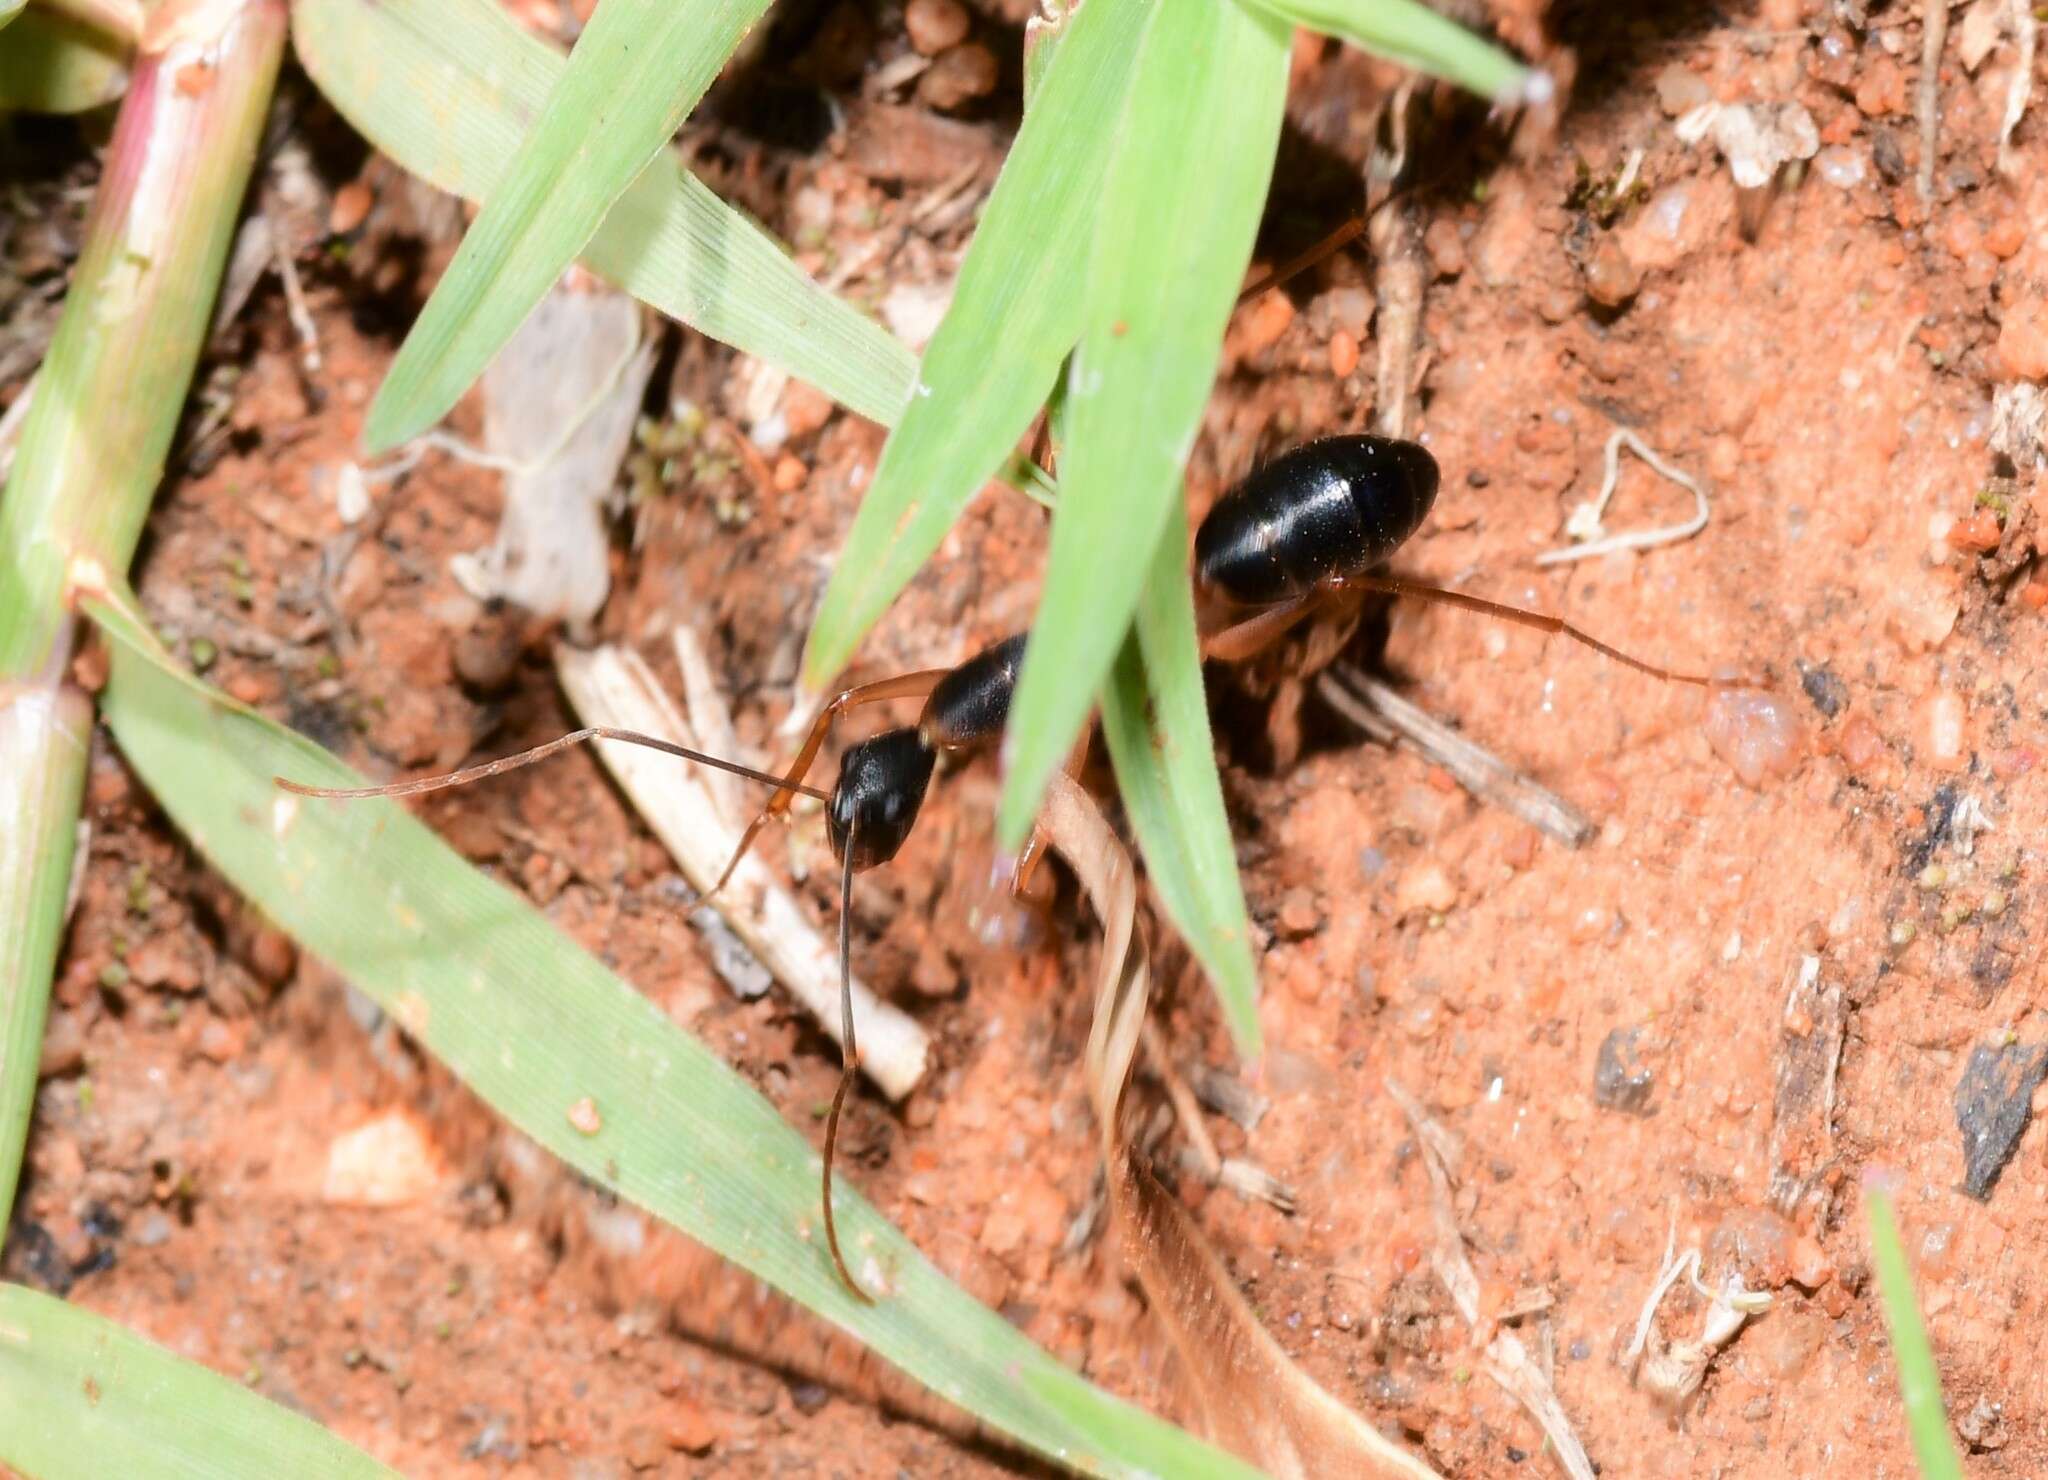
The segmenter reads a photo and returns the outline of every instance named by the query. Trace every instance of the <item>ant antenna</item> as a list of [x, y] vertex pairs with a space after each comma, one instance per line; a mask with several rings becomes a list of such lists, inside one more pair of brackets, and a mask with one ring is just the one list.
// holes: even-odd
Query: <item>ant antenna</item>
[[597, 738], [639, 745], [781, 789], [793, 790], [816, 799], [830, 801], [829, 792], [639, 732], [604, 726], [582, 728], [517, 754], [445, 774], [379, 786], [352, 788], [313, 787], [279, 776], [272, 778], [277, 786], [295, 794], [324, 799], [353, 799], [406, 796], [459, 786], [527, 766], [580, 743]]
[[860, 1061], [856, 1040], [850, 972], [850, 932], [851, 898], [856, 856], [854, 826], [850, 821], [844, 851], [840, 900], [839, 943], [843, 1057], [842, 1075], [834, 1094], [826, 1124], [822, 1166], [822, 1203], [825, 1232], [830, 1253], [842, 1281], [856, 1298], [869, 1305], [874, 1299], [854, 1280], [841, 1250], [835, 1225], [832, 1180], [837, 1135], [844, 1103], [855, 1079]]
[[1631, 669], [1660, 680], [1706, 688], [1745, 687], [1743, 680], [1686, 673], [1668, 669], [1635, 657], [1604, 642], [1559, 617], [1504, 604], [1458, 591], [1388, 576], [1364, 575], [1344, 578], [1343, 586], [1394, 596], [1410, 596], [1505, 620], [1575, 641]]

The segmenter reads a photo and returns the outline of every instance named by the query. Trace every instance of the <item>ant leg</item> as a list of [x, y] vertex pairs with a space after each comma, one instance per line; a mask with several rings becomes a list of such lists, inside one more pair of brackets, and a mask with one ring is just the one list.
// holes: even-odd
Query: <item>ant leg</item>
[[1201, 638], [1201, 656], [1227, 662], [1242, 661], [1264, 651], [1318, 609], [1342, 599], [1341, 588], [1325, 586], [1258, 611], [1252, 615]]
[[599, 739], [635, 744], [780, 788], [789, 787], [822, 800], [829, 800], [828, 792], [652, 736], [606, 726], [583, 728], [517, 754], [448, 773], [385, 785], [354, 788], [315, 787], [277, 776], [272, 781], [283, 790], [308, 797], [345, 800], [413, 795], [458, 786], [508, 772], [532, 764], [585, 741]]
[[1559, 617], [1496, 602], [1457, 591], [1393, 577], [1361, 576], [1345, 578], [1344, 585], [1353, 589], [1374, 591], [1392, 596], [1411, 596], [1506, 620], [1552, 634], [1564, 636], [1630, 668], [1660, 680], [1710, 688], [1740, 686], [1743, 681], [1680, 672], [1652, 664], [1613, 647]]
[[1365, 231], [1370, 210], [1345, 221], [1313, 246], [1272, 270], [1241, 291], [1237, 301], [1241, 304], [1284, 283], [1336, 253]]
[[787, 812], [796, 793], [829, 798], [829, 794], [802, 784], [821, 747], [834, 719], [854, 707], [901, 697], [921, 697], [929, 693], [950, 670], [933, 669], [920, 671], [847, 689], [838, 694], [821, 710], [804, 743], [785, 775], [776, 781], [778, 789], [760, 813], [749, 823], [724, 870], [709, 893], [719, 894], [745, 856], [758, 832], [769, 820]]
[[865, 1304], [874, 1304], [873, 1299], [853, 1278], [839, 1245], [834, 1215], [832, 1179], [838, 1129], [843, 1107], [857, 1074], [860, 1058], [856, 1041], [850, 973], [850, 911], [855, 852], [853, 835], [849, 830], [842, 869], [839, 933], [843, 1059], [842, 1073], [827, 1118], [822, 1159], [822, 1211], [828, 1247], [838, 1273], [850, 1292]]
[[[1035, 822], [1031, 833], [1018, 858], [1015, 870], [1011, 877], [1009, 892], [1013, 899], [1024, 899], [1038, 864], [1043, 858], [1050, 839], [1042, 827]], [[1092, 735], [1085, 732], [1071, 752], [1063, 768], [1067, 777], [1078, 782], [1085, 765]]]

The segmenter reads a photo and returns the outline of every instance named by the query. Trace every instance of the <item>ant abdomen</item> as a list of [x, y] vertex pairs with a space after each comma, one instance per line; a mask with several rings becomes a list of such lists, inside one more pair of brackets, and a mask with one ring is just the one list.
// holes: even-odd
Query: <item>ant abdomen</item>
[[1028, 635], [1020, 633], [990, 646], [953, 669], [933, 689], [920, 720], [921, 732], [928, 744], [942, 750], [970, 749], [992, 742], [1003, 731]]
[[1324, 438], [1293, 449], [1254, 471], [1213, 506], [1195, 538], [1196, 579], [1232, 604], [1264, 606], [1304, 598], [1329, 578], [1361, 574], [1384, 562], [1416, 531], [1432, 506], [1439, 484], [1439, 467], [1429, 451], [1415, 443], [1365, 434]]
[[901, 848], [916, 820], [938, 756], [914, 727], [902, 727], [878, 734], [846, 748], [827, 814], [828, 837], [834, 853], [858, 872], [890, 861]]

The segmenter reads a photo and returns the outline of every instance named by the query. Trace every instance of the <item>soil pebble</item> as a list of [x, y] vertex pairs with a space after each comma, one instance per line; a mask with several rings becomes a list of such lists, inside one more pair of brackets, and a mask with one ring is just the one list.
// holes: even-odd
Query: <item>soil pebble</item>
[[402, 1110], [388, 1111], [330, 1141], [322, 1197], [328, 1203], [372, 1207], [398, 1206], [424, 1198], [441, 1180], [440, 1160], [421, 1123]]
[[1797, 663], [1803, 691], [1823, 716], [1832, 719], [1840, 715], [1848, 700], [1848, 688], [1841, 678], [1826, 664], [1808, 664], [1802, 660]]
[[911, 0], [904, 12], [905, 25], [914, 50], [925, 56], [934, 57], [967, 39], [971, 21], [968, 12], [957, 0]]
[[1701, 725], [1710, 747], [1751, 788], [1762, 789], [1766, 781], [1789, 775], [1797, 766], [1805, 750], [1804, 728], [1784, 697], [1761, 689], [1717, 688], [1708, 703]]
[[1641, 1059], [1638, 1047], [1641, 1027], [1615, 1028], [1603, 1040], [1598, 1051], [1594, 1075], [1594, 1099], [1600, 1107], [1630, 1114], [1647, 1114], [1649, 1101], [1654, 1085], [1654, 1072]]
[[1971, 1197], [1987, 1202], [1998, 1179], [2015, 1152], [2030, 1119], [2032, 1094], [2048, 1073], [2048, 1046], [2008, 1043], [1998, 1047], [1980, 1046], [1974, 1049], [1953, 1097], [1957, 1124], [1962, 1133], [1965, 1164], [1963, 1188]]

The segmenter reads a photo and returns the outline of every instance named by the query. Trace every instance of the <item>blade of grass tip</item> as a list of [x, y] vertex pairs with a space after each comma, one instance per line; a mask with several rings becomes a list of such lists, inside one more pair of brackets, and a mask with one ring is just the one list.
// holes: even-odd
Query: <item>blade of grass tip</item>
[[1080, 332], [1082, 304], [1071, 277], [1084, 269], [1106, 171], [1105, 146], [1123, 109], [1138, 38], [1154, 11], [1148, 0], [1087, 0], [1072, 17], [1009, 153], [963, 262], [951, 304], [925, 352], [915, 393], [886, 445], [820, 604], [804, 657], [803, 682], [821, 691], [851, 657], [861, 638], [932, 552], [1026, 430]]
[[1549, 73], [1531, 69], [1506, 52], [1417, 0], [1232, 0], [1252, 4], [1296, 25], [1346, 41], [1383, 58], [1453, 83], [1499, 104], [1540, 104], [1550, 99], [1554, 88]]
[[1961, 1466], [1948, 1429], [1936, 1361], [1927, 1336], [1896, 1219], [1892, 1198], [1881, 1178], [1866, 1178], [1866, 1210], [1880, 1295], [1897, 1362], [1901, 1398], [1920, 1473], [1927, 1480], [1960, 1480]]
[[[1083, 331], [1066, 378], [1068, 437], [1043, 591], [1023, 662], [1005, 741], [1006, 772], [998, 816], [998, 839], [1015, 849], [1028, 833], [1046, 782], [1073, 746], [1122, 640], [1171, 509], [1182, 496], [1182, 469], [1212, 387], [1221, 344], [1266, 200], [1285, 100], [1290, 32], [1285, 24], [1231, 3], [1161, 6], [1145, 38], [1122, 127], [1099, 136], [1114, 140], [1100, 221], [1089, 259]], [[1080, 32], [1064, 40], [1050, 88]]]
[[1133, 624], [1100, 695], [1103, 732], [1122, 797], [1150, 874], [1167, 914], [1208, 976], [1240, 1054], [1252, 1058], [1261, 1050], [1256, 971], [1246, 907], [1215, 759], [1187, 568], [1186, 510], [1176, 502], [1153, 557]]
[[[76, 633], [67, 595], [74, 568], [119, 573], [133, 556], [200, 351], [266, 116], [286, 34], [283, 0], [250, 0], [240, 5], [214, 5], [162, 46], [141, 54], [105, 156], [103, 175], [59, 325], [41, 369], [0, 511], [0, 971], [5, 1024], [0, 1056], [0, 1217], [11, 1203], [38, 1076], [39, 1045], [70, 879], [90, 713], [82, 696], [66, 684]], [[9, 31], [6, 55], [33, 14]]]
[[[882, 327], [812, 280], [764, 230], [718, 197], [664, 148], [616, 201], [580, 255], [585, 265], [642, 301], [690, 327], [792, 373], [861, 415], [889, 425], [899, 416], [916, 374], [916, 356]], [[323, 95], [376, 147], [412, 173], [475, 202], [491, 196], [513, 161], [529, 121], [540, 114], [568, 63], [552, 46], [522, 30], [496, 0], [293, 0], [293, 43], [298, 56]]]
[[123, 43], [68, 17], [37, 8], [22, 14], [6, 28], [6, 41], [0, 48], [0, 112], [63, 115], [89, 111], [120, 99], [129, 83], [128, 47]]
[[33, 1107], [52, 976], [63, 931], [92, 722], [91, 702], [73, 686], [0, 686], [0, 1242], [5, 1242], [7, 1210], [12, 1208]]
[[91, 1312], [17, 1285], [0, 1285], [0, 1388], [9, 1398], [0, 1408], [0, 1461], [39, 1480], [90, 1480], [113, 1475], [183, 1475], [258, 1480], [284, 1475], [316, 1480], [370, 1480], [397, 1474], [304, 1416], [273, 1403], [207, 1368], [179, 1358]]
[[749, 1084], [512, 892], [478, 873], [401, 807], [388, 802], [310, 802], [277, 789], [275, 774], [318, 784], [354, 784], [354, 775], [314, 745], [216, 693], [176, 667], [145, 628], [127, 595], [86, 606], [110, 638], [111, 674], [102, 707], [125, 756], [183, 833], [274, 922], [346, 976], [513, 1125], [574, 1169], [769, 1282], [986, 1424], [1067, 1465], [1109, 1475], [1243, 1475], [1249, 1472], [1185, 1433], [1099, 1391], [951, 1283], [863, 1199], [843, 1188], [834, 1199], [843, 1247], [876, 1303], [864, 1305], [841, 1285], [825, 1253], [818, 1201], [819, 1153]]
[[609, 210], [664, 147], [762, 12], [768, 0], [600, 0], [537, 120], [477, 217], [397, 355], [369, 410], [363, 437], [370, 453], [384, 451], [425, 431], [447, 413], [596, 232]]

